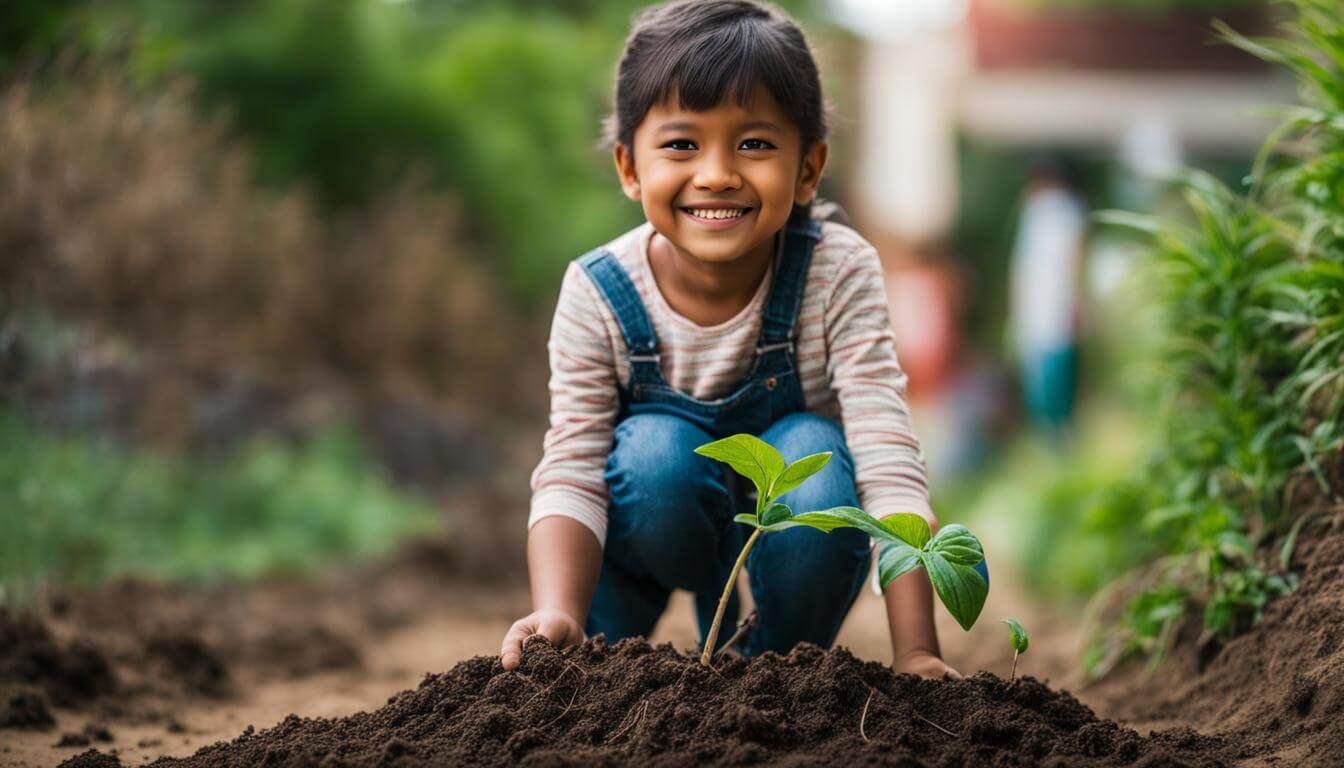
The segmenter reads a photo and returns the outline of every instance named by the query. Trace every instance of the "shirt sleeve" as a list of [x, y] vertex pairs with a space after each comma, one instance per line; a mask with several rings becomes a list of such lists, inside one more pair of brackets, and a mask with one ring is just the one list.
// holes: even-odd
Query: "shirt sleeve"
[[567, 516], [587, 526], [604, 546], [609, 493], [604, 476], [605, 464], [613, 444], [615, 419], [618, 411], [618, 385], [613, 342], [602, 317], [602, 301], [583, 268], [576, 262], [570, 264], [564, 276], [548, 343], [550, 370], [550, 424], [543, 441], [544, 454], [531, 476], [532, 498], [528, 524], [529, 530], [538, 520], [554, 515]]
[[907, 379], [897, 360], [881, 267], [875, 248], [865, 243], [838, 264], [825, 304], [824, 318], [829, 382], [838, 399], [846, 440], [854, 461], [859, 500], [863, 509], [878, 519], [899, 512], [914, 512], [936, 525], [929, 501], [928, 484], [923, 455], [905, 398]]

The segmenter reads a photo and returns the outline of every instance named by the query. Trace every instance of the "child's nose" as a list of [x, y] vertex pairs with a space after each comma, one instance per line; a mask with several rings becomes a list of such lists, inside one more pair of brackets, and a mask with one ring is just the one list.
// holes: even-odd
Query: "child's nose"
[[709, 190], [733, 189], [741, 186], [741, 178], [736, 170], [731, 153], [726, 154], [722, 152], [706, 152], [696, 170], [693, 182], [697, 188]]

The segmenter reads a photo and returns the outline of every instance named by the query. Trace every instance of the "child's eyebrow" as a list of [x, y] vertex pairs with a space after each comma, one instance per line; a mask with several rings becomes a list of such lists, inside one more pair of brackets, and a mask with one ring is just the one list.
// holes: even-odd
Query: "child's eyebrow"
[[[688, 131], [695, 130], [698, 126], [692, 122], [686, 121], [672, 121], [658, 126], [657, 132], [661, 133], [675, 131]], [[752, 121], [739, 127], [739, 132], [761, 129], [771, 130], [778, 132], [782, 132], [781, 126], [769, 121]]]

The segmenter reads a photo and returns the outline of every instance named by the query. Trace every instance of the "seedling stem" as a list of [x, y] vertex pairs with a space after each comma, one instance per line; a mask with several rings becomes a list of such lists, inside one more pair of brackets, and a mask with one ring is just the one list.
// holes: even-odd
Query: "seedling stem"
[[732, 591], [736, 586], [738, 575], [745, 562], [749, 552], [762, 531], [762, 528], [754, 528], [752, 533], [747, 540], [732, 569], [722, 594], [702, 652], [701, 661], [702, 665], [709, 667], [714, 654], [723, 617]]

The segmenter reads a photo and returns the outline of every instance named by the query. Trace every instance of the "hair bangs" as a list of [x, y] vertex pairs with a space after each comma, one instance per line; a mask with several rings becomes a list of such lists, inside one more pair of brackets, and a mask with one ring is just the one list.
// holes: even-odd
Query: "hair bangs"
[[651, 9], [639, 18], [619, 67], [615, 116], [607, 124], [607, 140], [632, 145], [635, 128], [652, 107], [675, 98], [682, 109], [702, 112], [732, 101], [749, 110], [758, 84], [763, 85], [798, 125], [805, 148], [825, 138], [826, 129], [817, 68], [800, 29], [776, 8], [749, 0], [722, 0], [718, 2], [678, 2]]

